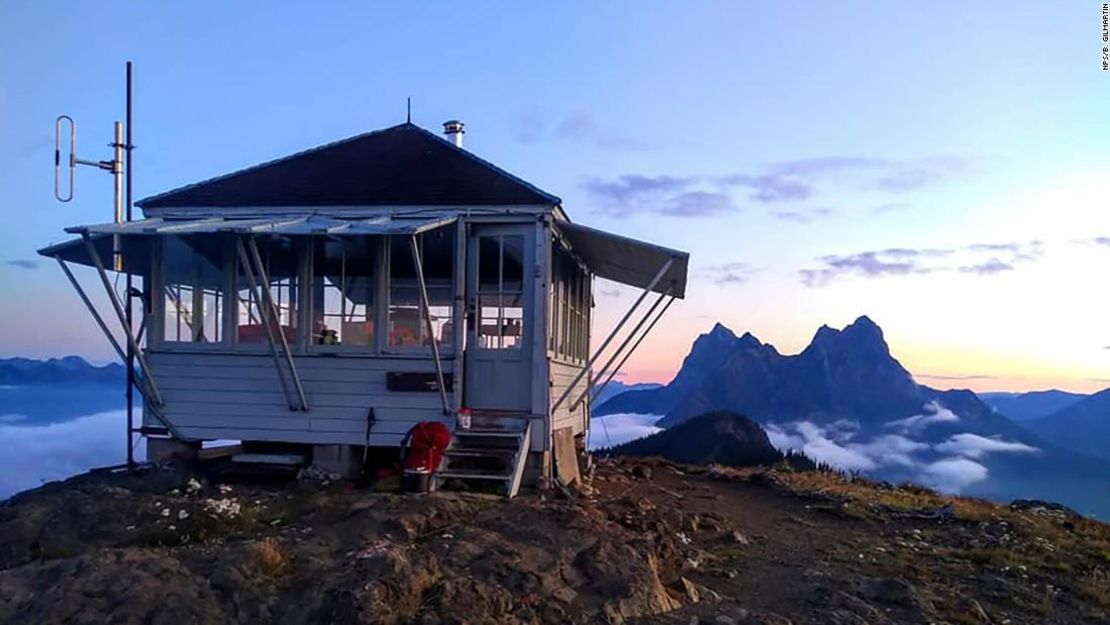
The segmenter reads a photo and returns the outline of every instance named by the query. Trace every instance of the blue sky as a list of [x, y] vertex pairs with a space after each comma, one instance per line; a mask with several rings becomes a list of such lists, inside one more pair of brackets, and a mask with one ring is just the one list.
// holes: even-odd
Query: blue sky
[[[415, 5], [264, 3], [118, 3], [9, 3], [0, 8], [0, 176], [8, 225], [0, 231], [0, 354], [110, 356], [58, 268], [35, 258], [34, 249], [63, 238], [63, 226], [110, 220], [110, 180], [91, 170], [79, 172], [77, 200], [65, 205], [53, 202], [50, 165], [54, 116], [65, 111], [79, 121], [79, 148], [85, 158], [106, 158], [111, 122], [122, 114], [123, 61], [136, 62], [135, 189], [137, 198], [356, 133], [404, 121], [405, 98], [412, 96], [414, 121], [431, 129], [456, 116], [467, 123], [466, 147], [560, 197], [575, 220], [692, 251], [691, 296], [669, 316], [628, 367], [630, 379], [669, 379], [691, 340], [718, 320], [794, 353], [823, 322], [838, 327], [865, 313], [881, 324], [896, 356], [924, 381], [941, 386], [1020, 389], [1053, 386], [1089, 390], [1110, 384], [1110, 299], [1095, 280], [1110, 260], [1110, 215], [1103, 207], [1110, 188], [1107, 100], [1110, 76], [1099, 69], [1099, 3], [774, 3], [423, 3]], [[599, 335], [631, 299], [627, 290], [599, 288]]]

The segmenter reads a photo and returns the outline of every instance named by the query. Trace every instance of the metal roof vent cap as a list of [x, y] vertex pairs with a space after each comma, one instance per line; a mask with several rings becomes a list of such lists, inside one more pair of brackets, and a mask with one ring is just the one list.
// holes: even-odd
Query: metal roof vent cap
[[443, 123], [444, 133], [448, 139], [452, 141], [456, 147], [463, 148], [463, 136], [465, 133], [463, 121], [455, 120], [449, 120]]

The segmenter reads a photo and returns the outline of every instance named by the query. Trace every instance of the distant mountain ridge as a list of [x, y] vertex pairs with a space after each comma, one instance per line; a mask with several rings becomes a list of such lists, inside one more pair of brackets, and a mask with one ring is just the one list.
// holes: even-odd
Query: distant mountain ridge
[[[937, 400], [960, 405], [965, 414], [960, 430], [1027, 437], [1031, 436], [980, 401], [971, 391], [940, 391], [917, 384], [910, 373], [891, 355], [880, 327], [864, 315], [840, 331], [825, 325], [818, 329], [809, 345], [798, 355], [783, 355], [748, 332], [739, 337], [719, 323], [709, 332], [698, 337], [673, 382], [657, 390], [628, 392], [598, 406], [593, 413], [598, 416], [624, 412], [664, 415], [657, 425], [668, 428], [705, 412], [724, 410], [746, 415], [762, 423], [803, 420], [826, 424], [844, 420], [857, 421], [864, 430], [879, 431], [892, 421], [921, 415], [924, 407]], [[948, 434], [942, 423], [937, 422], [936, 437]]]
[[0, 359], [0, 386], [36, 386], [90, 384], [115, 384], [123, 382], [126, 369], [122, 364], [114, 363], [101, 366], [94, 366], [81, 357], [72, 355], [61, 358], [53, 358], [46, 360], [39, 360], [19, 357]]
[[977, 394], [983, 401], [1007, 417], [1017, 422], [1021, 423], [1043, 418], [1065, 409], [1089, 396], [1084, 394], [1068, 392], [1054, 389], [1021, 393], [991, 392], [981, 392]]
[[[998, 499], [1037, 498], [1062, 501], [1080, 510], [1110, 516], [1110, 463], [1093, 456], [1098, 439], [1110, 443], [1100, 426], [1084, 430], [1088, 445], [1078, 454], [1075, 443], [1046, 429], [1028, 428], [1009, 419], [969, 390], [939, 390], [918, 384], [910, 373], [892, 356], [880, 327], [864, 315], [840, 331], [823, 325], [803, 352], [787, 356], [749, 334], [739, 336], [719, 324], [696, 340], [674, 380], [660, 389], [626, 392], [594, 408], [594, 417], [624, 412], [663, 415], [655, 426], [675, 429], [696, 416], [719, 411], [745, 415], [764, 427], [779, 449], [795, 449], [820, 462], [860, 471], [888, 481], [912, 481], [947, 490]], [[1110, 391], [1072, 404], [1077, 420], [1088, 420], [1104, 406], [1110, 416]], [[1044, 419], [1056, 422], [1061, 413]], [[1110, 431], [1110, 418], [1101, 422]]]
[[1098, 457], [1110, 460], [1110, 389], [1106, 389], [1075, 402], [1063, 409], [1047, 416], [1023, 424], [1044, 439], [1062, 447]]

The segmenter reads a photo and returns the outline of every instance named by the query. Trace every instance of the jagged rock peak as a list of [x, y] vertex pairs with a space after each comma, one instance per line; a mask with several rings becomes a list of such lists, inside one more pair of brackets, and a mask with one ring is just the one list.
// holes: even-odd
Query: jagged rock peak
[[738, 340], [738, 343], [745, 346], [756, 347], [761, 347], [763, 344], [759, 339], [749, 332], [745, 332]]
[[818, 329], [811, 342], [810, 347], [821, 348], [826, 348], [834, 346], [874, 350], [888, 353], [889, 349], [886, 344], [882, 330], [874, 321], [865, 315], [862, 315], [842, 330], [833, 329], [827, 325], [823, 325]]
[[720, 322], [717, 322], [708, 334], [711, 336], [720, 337], [725, 337], [735, 339], [736, 337], [734, 332]]

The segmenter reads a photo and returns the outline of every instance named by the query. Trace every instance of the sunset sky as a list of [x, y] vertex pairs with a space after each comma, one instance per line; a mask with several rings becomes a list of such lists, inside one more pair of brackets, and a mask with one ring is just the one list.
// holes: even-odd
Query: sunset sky
[[[6, 3], [0, 12], [0, 181], [6, 225], [0, 233], [0, 356], [81, 354], [105, 362], [109, 349], [56, 265], [37, 257], [34, 250], [65, 238], [63, 226], [111, 220], [111, 179], [91, 170], [79, 171], [76, 201], [61, 205], [52, 199], [53, 119], [63, 111], [77, 119], [82, 157], [107, 158], [112, 121], [122, 116], [123, 61], [136, 63], [135, 188], [137, 198], [404, 120], [406, 97], [412, 96], [414, 122], [437, 132], [446, 118], [466, 122], [466, 148], [560, 197], [573, 220], [691, 252], [691, 287], [626, 368], [628, 381], [668, 381], [696, 336], [718, 321], [792, 353], [802, 350], [821, 323], [840, 328], [864, 313], [881, 325], [894, 354], [923, 384], [984, 390], [1027, 390], [1051, 387], [1090, 392], [1110, 385], [1110, 73], [1100, 68], [1100, 4], [1085, 1], [981, 3], [600, 3], [487, 3], [464, 9], [453, 3], [396, 4], [381, 10], [364, 3], [62, 3]], [[601, 283], [595, 335], [604, 335], [635, 293]]]

